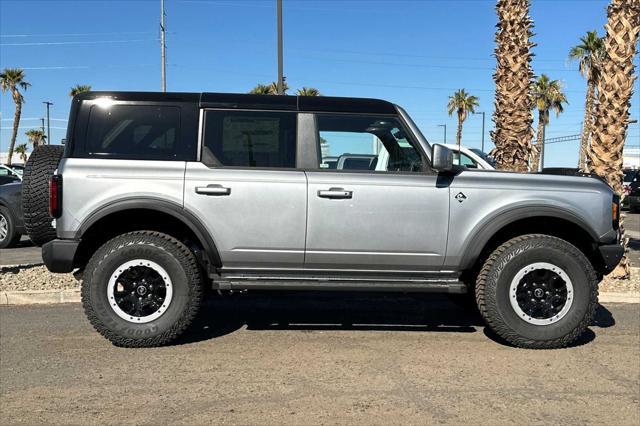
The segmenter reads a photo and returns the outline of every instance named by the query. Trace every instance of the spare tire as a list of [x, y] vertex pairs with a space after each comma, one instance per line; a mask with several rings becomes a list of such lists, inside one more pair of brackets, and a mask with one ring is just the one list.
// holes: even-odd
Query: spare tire
[[31, 240], [37, 245], [42, 245], [56, 238], [56, 231], [52, 224], [53, 219], [49, 214], [49, 179], [56, 170], [64, 152], [64, 147], [59, 145], [43, 145], [35, 148], [27, 161], [23, 175], [22, 190], [22, 201], [25, 229]]

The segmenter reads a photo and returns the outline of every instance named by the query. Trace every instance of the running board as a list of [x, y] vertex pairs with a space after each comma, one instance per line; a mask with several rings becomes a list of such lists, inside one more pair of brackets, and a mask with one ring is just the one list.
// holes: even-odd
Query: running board
[[222, 276], [213, 281], [213, 289], [218, 290], [297, 290], [332, 291], [382, 291], [451, 293], [462, 294], [467, 292], [467, 286], [456, 279], [389, 279], [322, 277], [311, 277], [302, 279], [290, 277], [252, 277], [232, 276], [226, 277]]

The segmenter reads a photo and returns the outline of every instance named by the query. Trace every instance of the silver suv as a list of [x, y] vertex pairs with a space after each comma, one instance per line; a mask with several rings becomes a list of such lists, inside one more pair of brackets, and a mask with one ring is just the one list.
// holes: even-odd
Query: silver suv
[[[133, 347], [160, 345], [172, 341], [186, 329], [201, 305], [205, 287], [221, 290], [364, 290], [375, 291], [472, 293], [487, 324], [508, 342], [521, 347], [550, 348], [568, 345], [583, 333], [597, 305], [598, 280], [617, 265], [623, 253], [618, 234], [618, 198], [601, 179], [585, 176], [529, 175], [470, 169], [452, 164], [452, 152], [442, 145], [430, 145], [403, 109], [384, 100], [322, 97], [270, 96], [230, 94], [91, 92], [74, 97], [65, 151], [51, 180], [51, 213], [55, 220], [57, 238], [43, 246], [44, 262], [52, 272], [83, 270], [82, 297], [87, 316], [97, 331], [117, 345]], [[327, 162], [347, 155], [371, 159], [365, 168], [328, 168]]]

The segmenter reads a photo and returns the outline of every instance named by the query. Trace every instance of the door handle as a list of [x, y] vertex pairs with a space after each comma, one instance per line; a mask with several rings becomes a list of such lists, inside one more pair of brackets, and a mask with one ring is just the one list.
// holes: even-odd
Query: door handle
[[322, 198], [337, 199], [351, 199], [352, 197], [353, 191], [344, 190], [343, 188], [331, 188], [328, 190], [318, 190], [318, 197]]
[[224, 187], [220, 185], [216, 184], [211, 184], [211, 185], [195, 187], [195, 192], [198, 194], [216, 196], [223, 196], [230, 195], [231, 191], [231, 188]]

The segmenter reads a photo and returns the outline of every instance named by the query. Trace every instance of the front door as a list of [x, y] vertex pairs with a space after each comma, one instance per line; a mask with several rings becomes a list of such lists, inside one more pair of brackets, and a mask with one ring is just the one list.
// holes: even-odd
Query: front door
[[418, 144], [396, 117], [341, 114], [318, 114], [317, 121], [322, 161], [317, 170], [307, 171], [308, 187], [308, 210], [305, 267], [315, 269], [335, 269], [421, 271], [438, 270], [444, 261], [448, 228], [449, 190], [447, 186], [439, 187], [437, 176], [428, 171], [424, 155]]
[[201, 148], [201, 161], [187, 163], [184, 192], [185, 209], [199, 217], [213, 237], [224, 268], [299, 268], [303, 266], [306, 223], [306, 193], [307, 185], [305, 173], [296, 169], [296, 113], [290, 112], [208, 110], [204, 112], [203, 141]]

